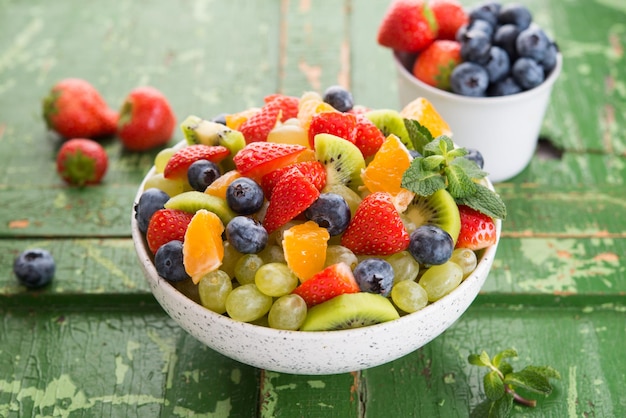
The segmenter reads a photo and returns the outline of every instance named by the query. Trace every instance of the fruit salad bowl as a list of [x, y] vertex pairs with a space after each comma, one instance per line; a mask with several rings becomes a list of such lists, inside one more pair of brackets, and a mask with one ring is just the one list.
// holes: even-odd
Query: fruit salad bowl
[[[455, 323], [468, 308], [480, 291], [493, 263], [500, 235], [501, 221], [496, 219], [497, 240], [494, 244], [479, 252], [478, 264], [474, 271], [453, 291], [439, 300], [418, 311], [384, 323], [353, 329], [315, 332], [280, 330], [235, 320], [207, 309], [187, 296], [158, 274], [154, 264], [154, 259], [133, 213], [131, 220], [132, 237], [141, 268], [155, 298], [169, 316], [188, 333], [210, 348], [228, 357], [248, 365], [277, 372], [308, 375], [322, 375], [349, 372], [370, 368], [396, 360], [420, 348], [438, 336]], [[135, 199], [135, 205], [143, 192], [145, 181], [155, 173], [153, 167], [140, 186]], [[493, 190], [492, 184], [485, 178], [485, 185]]]

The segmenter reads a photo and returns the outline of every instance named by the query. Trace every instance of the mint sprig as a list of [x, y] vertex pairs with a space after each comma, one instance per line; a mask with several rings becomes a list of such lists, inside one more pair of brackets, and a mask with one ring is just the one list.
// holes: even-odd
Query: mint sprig
[[421, 196], [429, 196], [439, 190], [445, 188], [452, 196], [459, 205], [466, 205], [493, 218], [505, 219], [507, 214], [505, 205], [499, 195], [479, 182], [489, 174], [484, 171], [473, 161], [465, 157], [468, 153], [465, 148], [455, 146], [451, 138], [443, 135], [434, 139], [428, 129], [415, 120], [404, 119], [413, 147], [422, 155], [413, 159], [403, 176], [401, 186]]
[[471, 417], [492, 418], [501, 418], [508, 417], [515, 403], [535, 408], [537, 401], [534, 399], [529, 399], [520, 395], [516, 390], [520, 388], [530, 392], [547, 396], [553, 391], [549, 379], [561, 379], [559, 372], [550, 366], [528, 366], [516, 373], [511, 365], [505, 359], [517, 357], [517, 352], [513, 349], [508, 349], [500, 352], [492, 358], [484, 351], [479, 354], [470, 354], [467, 359], [470, 364], [490, 369], [483, 379], [484, 391], [487, 399], [478, 405], [471, 413]]

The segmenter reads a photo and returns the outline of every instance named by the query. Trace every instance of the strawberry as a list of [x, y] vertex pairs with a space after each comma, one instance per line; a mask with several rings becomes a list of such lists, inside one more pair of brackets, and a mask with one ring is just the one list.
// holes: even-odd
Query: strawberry
[[306, 161], [295, 163], [290, 165], [273, 171], [263, 176], [261, 183], [266, 199], [270, 199], [274, 188], [283, 175], [294, 167], [298, 170], [314, 184], [317, 189], [321, 191], [326, 184], [326, 168], [318, 161]]
[[176, 117], [166, 97], [159, 91], [151, 86], [134, 88], [127, 96], [121, 108], [118, 126], [118, 136], [125, 147], [132, 151], [144, 151], [161, 146], [167, 143], [172, 136], [176, 123]]
[[299, 99], [298, 97], [282, 95], [283, 94], [271, 94], [264, 98], [265, 103], [276, 102], [274, 105], [280, 107], [281, 111], [281, 116], [280, 121], [283, 122], [289, 119], [297, 117], [299, 104]]
[[175, 153], [168, 161], [164, 169], [163, 176], [169, 179], [186, 179], [189, 166], [196, 161], [201, 160], [207, 160], [216, 163], [218, 163], [230, 155], [230, 151], [226, 147], [219, 145], [212, 146], [201, 144], [193, 144], [182, 148]]
[[405, 229], [399, 214], [394, 205], [392, 196], [385, 192], [375, 192], [365, 197], [358, 207], [341, 240], [341, 244], [351, 250], [358, 255], [375, 255], [386, 256], [406, 249], [409, 244], [409, 235]]
[[153, 254], [165, 243], [175, 240], [183, 241], [186, 230], [194, 214], [180, 210], [174, 209], [159, 209], [151, 216], [146, 234], [146, 240], [149, 247]]
[[475, 251], [485, 248], [495, 243], [497, 238], [495, 224], [492, 218], [476, 210], [464, 205], [458, 205], [461, 222], [461, 229], [456, 244], [456, 248], [468, 248]]
[[247, 144], [255, 142], [261, 142], [266, 141], [269, 133], [282, 119], [282, 100], [278, 99], [274, 99], [264, 105], [259, 111], [255, 113], [242, 123], [238, 130], [244, 135]]
[[364, 158], [367, 158], [374, 155], [378, 150], [384, 141], [385, 137], [375, 124], [366, 117], [362, 115], [358, 115], [356, 119], [356, 125], [354, 133], [355, 144], [361, 152]]
[[469, 19], [468, 14], [460, 3], [455, 0], [430, 0], [430, 6], [437, 22], [438, 26], [438, 30], [437, 39], [441, 39], [454, 40], [457, 32], [460, 27], [468, 23]]
[[356, 126], [356, 118], [355, 114], [330, 111], [314, 114], [312, 117], [308, 132], [309, 143], [311, 148], [314, 148], [314, 139], [316, 134], [323, 133], [331, 134], [345, 139], [353, 143], [355, 142], [354, 137], [354, 130]]
[[418, 0], [397, 0], [392, 2], [387, 11], [378, 30], [377, 39], [378, 43], [382, 46], [388, 47], [397, 51], [414, 52], [418, 52], [426, 48], [436, 38], [437, 30], [437, 23], [431, 10], [426, 1]]
[[115, 134], [117, 127], [117, 113], [109, 108], [105, 101], [98, 91], [87, 81], [75, 78], [68, 78], [57, 82], [51, 89], [49, 93], [43, 100], [43, 114], [47, 127], [65, 138], [96, 138]]
[[297, 167], [293, 167], [292, 169], [283, 174], [275, 186], [263, 221], [263, 225], [269, 234], [271, 233], [306, 210], [319, 196], [320, 192], [317, 188]]
[[103, 147], [98, 143], [90, 139], [82, 138], [75, 138], [63, 143], [56, 156], [57, 171], [64, 181], [72, 185], [76, 185], [80, 186], [100, 183], [106, 172], [108, 167], [108, 157]]
[[260, 181], [264, 175], [270, 172], [293, 163], [297, 161], [299, 157], [307, 148], [301, 145], [265, 142], [253, 142], [247, 145], [234, 156], [233, 161], [238, 171], [244, 176]]
[[292, 293], [297, 294], [303, 298], [309, 308], [315, 305], [319, 304], [339, 295], [349, 293], [356, 293], [361, 291], [349, 266], [345, 262], [340, 262], [329, 266], [317, 273], [294, 289]]
[[450, 76], [453, 70], [461, 61], [461, 56], [460, 51], [461, 47], [459, 42], [451, 40], [436, 40], [418, 55], [412, 70], [413, 74], [416, 78], [429, 85], [445, 90], [450, 90]]

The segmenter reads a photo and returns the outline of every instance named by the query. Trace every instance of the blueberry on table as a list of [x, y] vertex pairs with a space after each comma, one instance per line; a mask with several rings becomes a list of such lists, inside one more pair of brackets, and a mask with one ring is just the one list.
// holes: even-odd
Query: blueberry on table
[[264, 194], [261, 186], [251, 179], [246, 177], [242, 177], [233, 181], [228, 187], [226, 191], [226, 200], [229, 207], [238, 214], [243, 215], [249, 215], [258, 211], [261, 207], [264, 201]]
[[190, 278], [184, 267], [183, 260], [183, 242], [178, 240], [172, 240], [160, 247], [155, 254], [154, 259], [155, 267], [159, 275], [168, 281], [173, 282], [183, 281]]
[[266, 247], [268, 240], [268, 234], [266, 229], [256, 220], [245, 216], [236, 216], [227, 224], [225, 232], [227, 241], [238, 251], [243, 254], [256, 254], [260, 252]]
[[503, 5], [497, 16], [498, 22], [501, 25], [511, 24], [517, 27], [520, 31], [529, 27], [532, 20], [532, 15], [526, 7], [520, 4], [513, 3], [511, 4]]
[[463, 62], [455, 67], [451, 74], [450, 80], [451, 84], [451, 90], [455, 93], [466, 96], [481, 97], [485, 96], [489, 83], [489, 77], [487, 71], [481, 66], [475, 63], [469, 62]]
[[323, 101], [329, 104], [337, 110], [341, 112], [346, 112], [352, 109], [354, 105], [353, 95], [346, 89], [341, 86], [335, 85], [337, 86], [331, 86], [326, 89], [323, 96]]
[[424, 225], [419, 227], [411, 233], [409, 245], [408, 249], [411, 254], [420, 264], [427, 265], [439, 265], [447, 262], [450, 258], [454, 249], [454, 245], [453, 240], [449, 233], [434, 225]]
[[333, 193], [322, 193], [314, 203], [305, 210], [304, 214], [306, 218], [315, 222], [320, 226], [327, 229], [329, 234], [332, 236], [338, 235], [345, 231], [350, 221], [351, 213], [348, 205], [346, 201], [341, 195]]
[[393, 268], [390, 263], [382, 259], [376, 258], [371, 258], [369, 259], [365, 259], [356, 266], [353, 272], [356, 281], [361, 291], [378, 294], [387, 297], [390, 293], [393, 285], [394, 273]]
[[543, 67], [534, 60], [530, 58], [521, 57], [513, 64], [512, 71], [513, 79], [525, 90], [531, 89], [541, 84], [544, 80], [545, 76]]
[[137, 222], [138, 228], [141, 232], [145, 234], [148, 228], [150, 219], [157, 210], [164, 208], [164, 204], [169, 200], [170, 196], [163, 191], [157, 188], [149, 188], [143, 192], [135, 206], [135, 218]]
[[208, 160], [202, 159], [194, 162], [190, 165], [187, 172], [187, 176], [189, 183], [194, 190], [204, 192], [208, 186], [212, 184], [215, 180], [221, 176], [221, 171], [218, 165]]
[[56, 267], [55, 262], [52, 256], [48, 251], [41, 249], [30, 249], [23, 252], [14, 259], [13, 270], [19, 282], [23, 285], [29, 288], [39, 288], [44, 286], [51, 282], [54, 276]]

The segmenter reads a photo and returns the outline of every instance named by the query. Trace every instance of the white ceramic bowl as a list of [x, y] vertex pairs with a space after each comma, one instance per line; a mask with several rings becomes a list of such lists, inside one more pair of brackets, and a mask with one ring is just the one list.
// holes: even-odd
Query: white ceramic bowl
[[[479, 292], [492, 266], [500, 236], [501, 222], [496, 222], [498, 242], [484, 251], [475, 271], [447, 296], [417, 312], [402, 317], [396, 320], [372, 326], [347, 330], [319, 332], [283, 331], [236, 321], [207, 309], [185, 296], [157, 274], [152, 257], [142, 233], [138, 229], [133, 210], [131, 218], [132, 238], [142, 270], [154, 296], [169, 316], [191, 335], [214, 350], [226, 356], [246, 364], [268, 370], [293, 374], [322, 375], [356, 371], [380, 365], [397, 359], [418, 349], [445, 331], [466, 311]], [[137, 202], [144, 188], [145, 178], [134, 197]], [[146, 177], [154, 174], [154, 167]]]
[[508, 96], [479, 98], [462, 96], [427, 85], [416, 78], [405, 68], [397, 56], [393, 54], [397, 75], [399, 99], [402, 107], [419, 97], [427, 98], [451, 127], [454, 142], [464, 147], [478, 149], [483, 155], [485, 162], [484, 168], [492, 182], [500, 182], [511, 178], [520, 173], [529, 163], [535, 151], [546, 110], [549, 103], [553, 85], [561, 73], [562, 63], [561, 53], [557, 58], [557, 64], [545, 81], [534, 89]]

